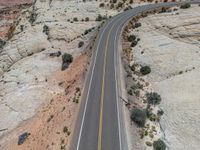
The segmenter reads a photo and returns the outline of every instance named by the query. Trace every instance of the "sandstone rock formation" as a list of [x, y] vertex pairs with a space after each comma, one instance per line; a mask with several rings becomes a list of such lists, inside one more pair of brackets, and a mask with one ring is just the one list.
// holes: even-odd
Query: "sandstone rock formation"
[[200, 11], [199, 6], [192, 6], [191, 8], [184, 10], [173, 11], [169, 13], [166, 13], [151, 15], [145, 18], [141, 19], [142, 27], [137, 31], [133, 30], [133, 34], [135, 34], [141, 39], [138, 45], [133, 50], [134, 62], [141, 65], [150, 65], [152, 72], [147, 77], [148, 81], [152, 84], [153, 89], [161, 95], [162, 99], [161, 106], [164, 111], [164, 114], [160, 122], [164, 133], [163, 137], [168, 147], [173, 150], [191, 149], [198, 150], [200, 146], [199, 142], [200, 138], [199, 134], [200, 130], [199, 125], [199, 117], [200, 113], [199, 109], [200, 105], [199, 100], [199, 94], [198, 90], [200, 86], [198, 77], [200, 73], [199, 67], [200, 65], [200, 54], [199, 56], [200, 48]]

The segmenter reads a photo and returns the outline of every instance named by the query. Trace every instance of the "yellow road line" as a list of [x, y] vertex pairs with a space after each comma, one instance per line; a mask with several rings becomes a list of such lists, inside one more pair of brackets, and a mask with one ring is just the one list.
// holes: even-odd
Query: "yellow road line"
[[111, 27], [111, 29], [109, 31], [106, 41], [106, 46], [104, 60], [103, 74], [102, 85], [101, 101], [100, 106], [100, 118], [99, 123], [98, 138], [98, 150], [101, 150], [102, 146], [102, 125], [103, 111], [103, 107], [104, 91], [104, 87], [105, 75], [106, 67], [107, 59], [108, 43], [108, 38], [110, 35], [111, 31], [114, 26], [114, 23]]

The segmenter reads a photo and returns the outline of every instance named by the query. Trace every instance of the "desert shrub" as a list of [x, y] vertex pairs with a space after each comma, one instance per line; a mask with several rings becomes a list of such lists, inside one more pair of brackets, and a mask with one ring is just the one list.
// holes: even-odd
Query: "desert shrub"
[[110, 7], [110, 9], [114, 8], [114, 4], [111, 4]]
[[20, 29], [22, 33], [24, 30], [24, 25], [20, 25]]
[[78, 45], [78, 48], [81, 48], [84, 44], [83, 40], [82, 42], [81, 40]]
[[142, 75], [146, 75], [150, 73], [151, 72], [151, 68], [148, 66], [142, 66], [140, 69], [140, 71]]
[[71, 54], [65, 53], [62, 55], [62, 66], [61, 70], [63, 70], [67, 69], [69, 65], [73, 60], [73, 58]]
[[117, 3], [117, 0], [111, 0], [110, 3]]
[[137, 28], [141, 26], [142, 24], [140, 22], [136, 22], [135, 24], [135, 28]]
[[62, 57], [62, 61], [65, 63], [71, 63], [73, 60], [73, 58], [71, 54], [65, 53], [64, 53]]
[[135, 35], [131, 35], [128, 37], [128, 41], [131, 42], [135, 40], [136, 38], [136, 36]]
[[166, 149], [166, 145], [163, 141], [159, 139], [159, 140], [153, 142], [153, 146], [154, 150], [165, 150]]
[[104, 3], [100, 3], [99, 6], [100, 7], [104, 7], [106, 5]]
[[68, 128], [65, 126], [64, 125], [63, 132], [66, 133], [68, 132]]
[[37, 17], [37, 14], [33, 12], [35, 11], [33, 11], [30, 16], [29, 21], [31, 24], [34, 23]]
[[88, 30], [85, 30], [84, 35], [88, 34]]
[[158, 110], [157, 113], [158, 116], [162, 116], [164, 113], [165, 112], [161, 109], [162, 110]]
[[76, 17], [72, 19], [74, 20], [72, 21], [77, 22], [78, 20], [78, 18]]
[[86, 22], [89, 21], [89, 17], [86, 17], [85, 20]]
[[136, 46], [138, 42], [136, 41], [132, 41], [131, 45], [129, 46], [134, 47]]
[[160, 103], [161, 101], [161, 96], [155, 92], [151, 92], [146, 94], [148, 104], [152, 104], [155, 105]]
[[144, 127], [146, 120], [146, 112], [145, 111], [141, 109], [136, 108], [132, 110], [131, 113], [131, 120], [137, 124], [135, 125], [138, 125], [140, 127]]
[[129, 89], [128, 92], [129, 95], [133, 95], [133, 93], [131, 89]]
[[122, 1], [121, 3], [120, 1], [117, 5], [117, 8], [121, 8], [123, 5]]
[[168, 2], [168, 0], [164, 0], [164, 2]]
[[4, 40], [0, 39], [0, 48], [4, 48], [3, 47], [6, 43]]
[[96, 21], [102, 21], [103, 19], [103, 17], [99, 14], [96, 19]]
[[46, 33], [44, 34], [49, 35], [49, 27], [46, 25], [44, 25], [43, 28], [43, 33]]
[[132, 4], [133, 2], [133, 0], [130, 0], [129, 3]]
[[191, 7], [190, 3], [186, 3], [184, 4], [183, 4], [179, 7], [182, 9], [186, 9]]

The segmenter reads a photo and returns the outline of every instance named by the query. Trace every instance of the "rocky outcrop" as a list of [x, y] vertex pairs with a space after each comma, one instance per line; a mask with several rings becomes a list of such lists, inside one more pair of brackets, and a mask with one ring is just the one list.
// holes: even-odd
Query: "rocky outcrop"
[[33, 0], [0, 0], [0, 21], [0, 39], [2, 39], [6, 40], [10, 38], [14, 29], [16, 20], [19, 16], [20, 15], [20, 11], [25, 8], [29, 7], [33, 4]]
[[160, 121], [165, 137], [165, 141], [169, 149], [176, 150], [189, 149], [198, 150], [200, 146], [199, 142], [200, 138], [198, 133], [200, 132], [199, 125], [200, 120], [198, 116], [200, 115], [199, 109], [200, 105], [199, 98], [200, 96], [198, 91], [200, 87], [198, 75], [200, 75], [200, 60], [199, 62], [200, 54], [200, 48], [199, 50], [200, 42], [200, 19], [199, 21], [200, 11], [199, 6], [193, 6], [190, 8], [184, 10], [180, 9], [174, 12], [151, 15], [141, 20], [142, 26], [138, 31], [134, 31], [133, 34], [137, 35], [141, 39], [136, 47], [133, 48], [134, 63], [141, 65], [147, 65], [151, 67], [151, 73], [145, 77], [150, 83], [155, 91], [161, 95], [162, 100], [160, 105], [165, 112]]

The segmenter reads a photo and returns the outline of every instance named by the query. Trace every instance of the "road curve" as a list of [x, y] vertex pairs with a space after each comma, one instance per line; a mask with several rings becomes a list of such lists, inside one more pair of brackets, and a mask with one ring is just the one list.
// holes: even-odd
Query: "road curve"
[[[121, 30], [123, 26], [128, 20], [142, 12], [152, 10], [161, 7], [172, 7], [178, 4], [175, 2], [170, 2], [168, 3], [163, 3], [146, 5], [137, 7], [119, 14], [109, 19], [101, 29], [97, 38], [90, 67], [85, 84], [85, 85], [79, 112], [74, 132], [73, 138], [71, 143], [70, 150], [128, 150], [125, 130], [123, 122], [123, 116], [121, 108], [122, 104], [121, 100], [119, 98], [119, 90], [118, 83], [119, 75], [118, 70], [120, 65], [117, 63], [119, 58], [118, 44], [118, 40], [120, 36]], [[194, 1], [191, 3], [199, 3], [199, 1]]]

